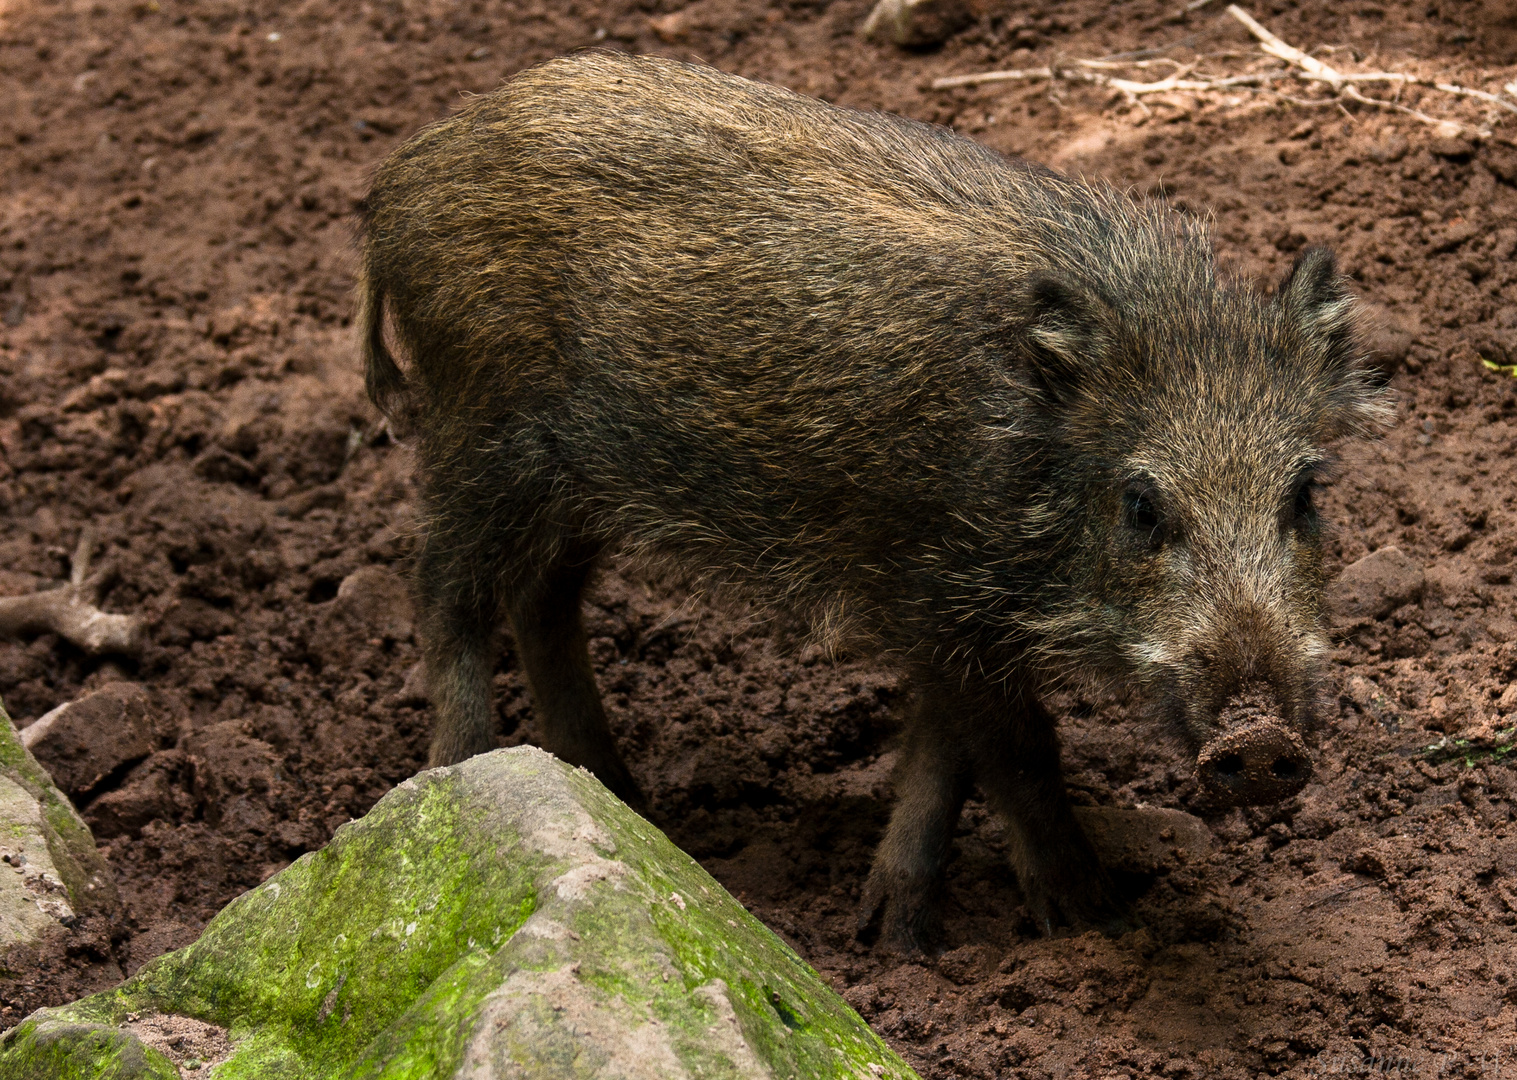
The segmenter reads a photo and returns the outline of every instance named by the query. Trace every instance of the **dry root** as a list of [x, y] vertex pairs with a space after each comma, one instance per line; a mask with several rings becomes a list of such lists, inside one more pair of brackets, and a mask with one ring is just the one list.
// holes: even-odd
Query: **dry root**
[[[1045, 79], [1086, 82], [1118, 90], [1129, 102], [1142, 108], [1141, 97], [1174, 91], [1209, 93], [1232, 91], [1269, 93], [1300, 105], [1317, 106], [1351, 103], [1399, 112], [1440, 129], [1445, 134], [1486, 138], [1492, 135], [1491, 128], [1430, 115], [1398, 101], [1401, 91], [1410, 86], [1424, 87], [1459, 98], [1482, 101], [1493, 109], [1517, 114], [1517, 104], [1496, 93], [1462, 86], [1441, 78], [1400, 72], [1342, 72], [1279, 39], [1237, 5], [1229, 5], [1225, 12], [1248, 30], [1266, 55], [1285, 62], [1287, 67], [1228, 75], [1196, 76], [1197, 63], [1185, 64], [1166, 58], [1121, 61], [1085, 60], [1039, 68], [1003, 70], [940, 78], [931, 83], [934, 89], [974, 86], [992, 82]], [[1105, 74], [1113, 70], [1167, 67], [1175, 69], [1167, 77], [1152, 81], [1137, 81]], [[1305, 99], [1283, 94], [1275, 85], [1289, 80], [1327, 89], [1327, 94]], [[1367, 95], [1359, 88], [1368, 85], [1394, 86], [1396, 95], [1389, 99]], [[1517, 98], [1517, 81], [1503, 88], [1504, 92]]]
[[89, 575], [89, 566], [96, 545], [92, 531], [86, 527], [81, 536], [72, 561], [70, 582], [59, 588], [20, 597], [0, 598], [0, 636], [14, 637], [30, 633], [56, 633], [89, 653], [135, 654], [141, 647], [143, 625], [140, 617], [103, 613], [96, 605], [105, 582], [104, 575]]

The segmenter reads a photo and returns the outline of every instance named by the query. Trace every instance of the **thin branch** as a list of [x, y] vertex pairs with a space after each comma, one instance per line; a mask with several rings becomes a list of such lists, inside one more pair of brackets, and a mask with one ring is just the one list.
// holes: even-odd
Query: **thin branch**
[[77, 590], [85, 584], [95, 547], [95, 536], [92, 528], [86, 524], [81, 530], [71, 564], [70, 584]]
[[1178, 61], [1165, 57], [1148, 60], [1121, 61], [1105, 60], [1075, 60], [1078, 65], [1094, 69], [1113, 70], [1124, 70], [1130, 68], [1136, 68], [1143, 69], [1162, 64], [1179, 69], [1188, 66]]
[[[1286, 73], [1249, 74], [1211, 79], [1190, 79], [1181, 77], [1180, 73], [1152, 82], [1141, 82], [1106, 76], [1093, 71], [1044, 67], [1028, 69], [1011, 69], [937, 78], [931, 85], [933, 89], [945, 89], [1006, 81], [1062, 78], [1108, 86], [1136, 95], [1182, 90], [1219, 90], [1233, 87], [1256, 86], [1278, 78], [1287, 77]], [[1106, 63], [1080, 60], [1073, 63], [1086, 68], [1107, 67]]]
[[1442, 127], [1446, 126], [1484, 138], [1490, 137], [1492, 133], [1489, 129], [1470, 127], [1451, 120], [1437, 118], [1413, 108], [1394, 102], [1366, 96], [1351, 85], [1344, 88], [1343, 96], [1362, 104], [1388, 109], [1408, 115], [1431, 126]]
[[1105, 61], [1132, 60], [1144, 59], [1159, 56], [1172, 49], [1185, 47], [1196, 41], [1198, 35], [1192, 34], [1180, 39], [1162, 46], [1106, 55], [1098, 59]]
[[[1261, 50], [1297, 66], [1309, 79], [1328, 83], [1338, 93], [1358, 103], [1395, 110], [1434, 126], [1450, 125], [1456, 129], [1481, 137], [1489, 137], [1491, 133], [1488, 129], [1467, 126], [1456, 121], [1436, 118], [1409, 107], [1365, 96], [1352, 85], [1344, 85], [1356, 81], [1393, 81], [1403, 83], [1429, 83], [1415, 77], [1401, 76], [1397, 73], [1368, 73], [1355, 80], [1279, 39], [1235, 4], [1230, 4], [1225, 12], [1244, 25], [1260, 43]], [[1477, 96], [1483, 92], [1467, 93], [1464, 88], [1455, 85], [1431, 82], [1435, 88], [1462, 96]]]
[[1304, 905], [1300, 910], [1303, 911], [1310, 910], [1321, 905], [1344, 897], [1358, 891], [1377, 886], [1377, 882], [1371, 881], [1357, 884], [1353, 886], [1336, 891]]
[[1054, 78], [1053, 71], [1047, 67], [1028, 69], [1010, 69], [954, 76], [941, 77], [933, 81], [931, 85], [932, 89], [946, 89], [958, 87], [971, 87], [983, 84], [1005, 81]]
[[1230, 4], [1225, 13], [1242, 23], [1259, 41], [1263, 50], [1337, 87], [1342, 81], [1342, 76], [1333, 68], [1281, 40], [1265, 28], [1235, 4]]
[[1298, 97], [1269, 87], [1261, 87], [1256, 90], [1249, 88], [1252, 92], [1262, 93], [1281, 101], [1300, 107], [1311, 108], [1341, 106], [1341, 101], [1338, 97], [1318, 98], [1311, 99]]
[[[1059, 80], [1084, 82], [1120, 91], [1129, 103], [1141, 106], [1140, 96], [1177, 91], [1208, 93], [1236, 90], [1267, 94], [1306, 107], [1336, 106], [1348, 114], [1344, 101], [1403, 113], [1425, 124], [1482, 138], [1491, 137], [1490, 129], [1432, 115], [1400, 103], [1401, 92], [1408, 86], [1422, 86], [1458, 97], [1480, 101], [1515, 114], [1517, 105], [1497, 94], [1422, 75], [1398, 72], [1342, 72], [1277, 37], [1234, 3], [1225, 12], [1249, 30], [1263, 52], [1291, 66], [1284, 69], [1227, 76], [1189, 77], [1204, 57], [1187, 64], [1167, 57], [1156, 57], [1153, 50], [1036, 68], [1001, 70], [937, 78], [931, 88], [940, 90], [1008, 81]], [[1333, 96], [1314, 99], [1295, 98], [1273, 88], [1273, 83], [1287, 79], [1328, 85]], [[1175, 72], [1162, 79], [1146, 82], [1120, 78], [1104, 73], [1128, 68], [1145, 69], [1160, 65], [1173, 66]], [[1384, 84], [1394, 87], [1394, 96], [1389, 101], [1364, 94], [1358, 86]], [[1502, 88], [1517, 98], [1517, 82]]]
[[1455, 84], [1437, 83], [1431, 83], [1434, 88], [1452, 94], [1484, 100], [1513, 112], [1517, 114], [1517, 105], [1508, 102], [1496, 95], [1483, 91], [1459, 86]]
[[72, 561], [69, 582], [55, 589], [19, 597], [0, 598], [0, 636], [13, 637], [31, 633], [56, 633], [87, 652], [95, 654], [107, 653], [136, 654], [142, 646], [143, 622], [138, 616], [110, 614], [100, 611], [96, 605], [103, 579], [88, 573], [96, 541], [92, 530], [86, 527], [81, 533]]

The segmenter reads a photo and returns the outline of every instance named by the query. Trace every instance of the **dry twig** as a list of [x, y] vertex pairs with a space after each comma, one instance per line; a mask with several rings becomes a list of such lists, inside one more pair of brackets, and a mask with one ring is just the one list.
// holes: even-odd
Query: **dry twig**
[[1334, 892], [1321, 897], [1302, 906], [1301, 911], [1310, 910], [1324, 904], [1344, 897], [1367, 888], [1375, 887], [1378, 883], [1373, 881], [1360, 883]]
[[1309, 74], [1315, 75], [1335, 86], [1341, 82], [1341, 77], [1335, 70], [1296, 48], [1287, 44], [1270, 32], [1235, 4], [1230, 4], [1225, 12], [1244, 25], [1260, 43], [1262, 50], [1301, 68]]
[[[1116, 89], [1135, 105], [1141, 96], [1176, 91], [1204, 93], [1231, 90], [1271, 94], [1302, 105], [1342, 105], [1343, 101], [1399, 112], [1442, 129], [1483, 138], [1491, 136], [1490, 129], [1430, 115], [1399, 102], [1400, 91], [1407, 86], [1422, 86], [1455, 96], [1484, 102], [1494, 107], [1517, 114], [1517, 105], [1499, 95], [1436, 78], [1401, 72], [1342, 72], [1282, 40], [1233, 3], [1225, 13], [1242, 24], [1259, 43], [1261, 51], [1291, 66], [1283, 69], [1221, 76], [1191, 77], [1199, 61], [1188, 65], [1167, 58], [1136, 60], [1078, 60], [1068, 65], [994, 71], [939, 78], [930, 85], [937, 90], [1005, 81], [1048, 80], [1081, 81]], [[1325, 85], [1333, 93], [1328, 97], [1304, 100], [1283, 94], [1272, 85], [1285, 79]], [[1117, 78], [1104, 72], [1126, 68], [1146, 68], [1160, 64], [1171, 65], [1175, 72], [1162, 79], [1146, 82]], [[1359, 89], [1360, 85], [1387, 84], [1396, 86], [1396, 98], [1388, 100], [1367, 95]], [[1503, 89], [1517, 97], [1517, 82]]]
[[96, 545], [92, 530], [87, 527], [81, 534], [71, 565], [70, 581], [59, 588], [19, 597], [0, 598], [0, 636], [13, 637], [31, 633], [53, 632], [60, 635], [87, 652], [133, 654], [141, 648], [142, 622], [139, 617], [103, 613], [96, 605], [105, 580], [103, 575], [90, 576], [88, 568]]
[[1229, 5], [1227, 13], [1245, 26], [1259, 41], [1262, 50], [1300, 68], [1306, 80], [1325, 82], [1341, 95], [1359, 103], [1398, 111], [1435, 126], [1452, 124], [1480, 137], [1490, 137], [1491, 131], [1481, 128], [1469, 128], [1456, 122], [1437, 118], [1398, 103], [1369, 97], [1361, 93], [1353, 83], [1384, 83], [1389, 82], [1429, 86], [1454, 95], [1482, 99], [1517, 113], [1517, 108], [1493, 94], [1427, 78], [1394, 72], [1342, 73], [1279, 39], [1236, 5]]

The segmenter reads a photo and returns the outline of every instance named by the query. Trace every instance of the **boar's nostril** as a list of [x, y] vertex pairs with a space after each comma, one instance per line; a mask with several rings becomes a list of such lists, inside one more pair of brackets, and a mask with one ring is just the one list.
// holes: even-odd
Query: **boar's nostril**
[[1243, 772], [1245, 765], [1243, 758], [1235, 753], [1225, 755], [1216, 759], [1214, 763], [1214, 768], [1219, 777], [1228, 779], [1238, 776]]
[[1285, 757], [1278, 757], [1271, 766], [1271, 771], [1274, 776], [1286, 780], [1293, 780], [1302, 774], [1303, 763], [1293, 758]]

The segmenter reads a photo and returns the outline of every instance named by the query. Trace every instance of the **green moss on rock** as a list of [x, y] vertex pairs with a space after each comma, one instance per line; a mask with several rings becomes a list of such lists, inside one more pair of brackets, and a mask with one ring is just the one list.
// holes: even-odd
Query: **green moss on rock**
[[[793, 951], [739, 906], [708, 874], [585, 772], [525, 746], [422, 774], [386, 795], [364, 819], [341, 827], [332, 842], [226, 906], [193, 946], [158, 959], [116, 990], [27, 1018], [0, 1047], [0, 1077], [34, 1075], [11, 1071], [49, 1047], [86, 1044], [145, 1012], [187, 1016], [228, 1029], [234, 1049], [207, 1074], [221, 1080], [270, 1076], [404, 1080], [449, 1076], [646, 1077], [904, 1078], [914, 1075]], [[94, 1070], [60, 1076], [159, 1076], [155, 1062], [124, 1066], [120, 1045], [100, 1041]]]
[[[77, 811], [23, 744], [8, 714], [0, 703], [0, 776], [16, 786], [7, 789], [20, 801], [36, 804], [41, 820], [0, 822], [0, 843], [15, 843], [29, 848], [27, 855], [36, 863], [44, 848], [47, 862], [66, 893], [69, 910], [76, 915], [111, 910], [119, 901], [114, 879], [106, 863], [95, 847], [93, 837]], [[0, 949], [15, 943], [0, 936]], [[0, 915], [0, 925], [12, 923]]]
[[57, 1022], [19, 1039], [8, 1033], [0, 1046], [0, 1076], [7, 1080], [179, 1080], [180, 1073], [175, 1064], [157, 1052], [142, 1045], [134, 1036], [111, 1027], [82, 1023]]

